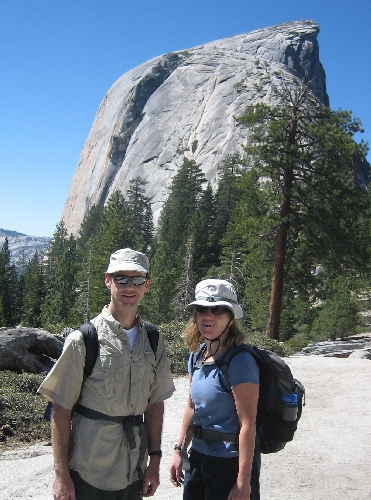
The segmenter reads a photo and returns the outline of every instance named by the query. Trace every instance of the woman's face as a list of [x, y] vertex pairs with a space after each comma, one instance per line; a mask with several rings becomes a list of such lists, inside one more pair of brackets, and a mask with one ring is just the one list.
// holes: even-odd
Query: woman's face
[[220, 306], [208, 307], [196, 306], [196, 318], [197, 326], [202, 336], [211, 341], [217, 338], [226, 330], [221, 341], [228, 336], [228, 328], [233, 322], [229, 308], [221, 308]]

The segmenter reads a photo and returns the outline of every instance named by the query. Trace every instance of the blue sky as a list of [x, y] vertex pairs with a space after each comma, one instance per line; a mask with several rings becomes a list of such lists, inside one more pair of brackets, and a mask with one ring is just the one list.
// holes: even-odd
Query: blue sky
[[364, 140], [371, 140], [371, 43], [371, 0], [312, 0], [305, 2], [288, 0], [146, 0], [0, 0], [0, 227], [35, 236], [52, 236], [59, 221], [78, 159], [99, 105], [110, 86], [126, 71], [155, 56], [284, 22], [311, 19], [319, 24], [320, 58], [327, 76], [327, 88], [332, 109], [348, 109], [363, 122], [365, 129]]

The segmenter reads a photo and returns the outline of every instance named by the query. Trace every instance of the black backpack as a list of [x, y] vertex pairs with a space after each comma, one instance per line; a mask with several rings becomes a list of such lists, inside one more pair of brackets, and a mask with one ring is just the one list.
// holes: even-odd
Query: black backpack
[[[218, 373], [221, 386], [227, 392], [231, 393], [232, 391], [228, 374], [228, 367], [233, 357], [243, 350], [251, 354], [256, 362], [259, 369], [259, 378], [260, 382], [257, 415], [257, 429], [260, 439], [260, 448], [262, 453], [266, 454], [278, 452], [284, 448], [285, 444], [293, 439], [302, 411], [302, 407], [305, 403], [305, 390], [303, 385], [293, 377], [289, 366], [278, 356], [273, 352], [253, 346], [243, 345], [231, 347], [220, 360], [214, 361], [218, 368]], [[192, 374], [196, 366], [202, 347], [198, 353], [193, 355]], [[222, 440], [226, 442], [225, 435]]]
[[[84, 345], [85, 343], [86, 352], [83, 381], [91, 375], [93, 369], [99, 353], [99, 345], [97, 332], [95, 326], [90, 321], [79, 326], [79, 329], [83, 335]], [[156, 355], [159, 337], [159, 332], [153, 324], [144, 321], [144, 325], [146, 329], [148, 338], [152, 351]], [[45, 409], [44, 418], [50, 422], [53, 403], [49, 401]]]

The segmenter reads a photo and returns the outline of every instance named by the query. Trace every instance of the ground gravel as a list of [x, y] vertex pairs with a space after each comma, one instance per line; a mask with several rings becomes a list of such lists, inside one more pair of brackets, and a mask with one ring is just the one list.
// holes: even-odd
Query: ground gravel
[[[371, 500], [371, 399], [370, 395], [371, 361], [365, 359], [343, 358], [331, 358], [319, 356], [296, 356], [286, 359], [294, 374], [306, 387], [306, 404], [294, 440], [286, 445], [285, 449], [276, 454], [262, 456], [261, 487], [261, 500]], [[52, 500], [51, 488], [53, 473], [51, 447], [42, 443], [28, 448], [6, 451], [0, 455], [0, 500], [28, 499]], [[161, 467], [161, 484], [154, 497], [159, 500], [181, 500], [183, 489], [173, 487], [168, 478], [168, 469], [173, 453], [172, 448], [177, 438], [187, 394], [188, 382], [184, 376], [175, 380], [177, 390], [172, 398], [167, 401], [163, 437], [163, 457]]]

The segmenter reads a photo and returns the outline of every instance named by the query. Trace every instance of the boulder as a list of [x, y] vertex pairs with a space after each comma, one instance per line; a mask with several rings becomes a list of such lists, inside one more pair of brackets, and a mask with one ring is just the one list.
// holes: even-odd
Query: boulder
[[371, 360], [371, 348], [370, 346], [369, 350], [365, 349], [362, 349], [357, 351], [353, 351], [349, 356], [350, 358], [365, 359]]
[[36, 328], [2, 328], [0, 331], [0, 370], [8, 370], [20, 373], [24, 372], [35, 373], [41, 373], [49, 371], [62, 352], [63, 346], [63, 342], [53, 335], [44, 330]]

